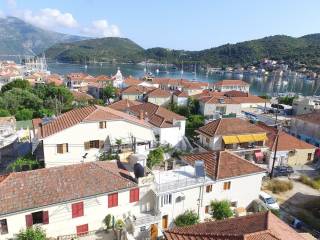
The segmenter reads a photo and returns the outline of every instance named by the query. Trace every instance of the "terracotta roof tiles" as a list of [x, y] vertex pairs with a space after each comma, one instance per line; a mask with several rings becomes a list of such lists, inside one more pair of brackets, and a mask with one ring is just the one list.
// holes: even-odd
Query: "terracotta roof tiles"
[[124, 170], [117, 170], [116, 163], [106, 162], [92, 162], [42, 169], [16, 173], [12, 173], [0, 182], [0, 215], [31, 209], [64, 202], [116, 191], [136, 187], [135, 183], [128, 179]]
[[107, 106], [109, 107], [116, 110], [120, 111], [124, 111], [128, 109], [129, 107], [142, 104], [142, 103], [137, 101], [125, 99], [121, 100], [114, 102]]
[[216, 221], [202, 223], [190, 226], [173, 228], [175, 229], [165, 231], [164, 235], [167, 240], [196, 240], [200, 239], [215, 240], [277, 240], [303, 240], [304, 238], [285, 223], [269, 211], [245, 216]]
[[249, 84], [241, 80], [223, 80], [213, 83], [214, 86], [231, 86], [236, 85], [241, 86], [245, 86], [249, 85]]
[[182, 156], [182, 159], [192, 165], [194, 165], [195, 161], [200, 160], [204, 162], [205, 166], [206, 174], [212, 178], [216, 180], [226, 179], [239, 176], [258, 173], [265, 172], [265, 170], [234, 154], [230, 152], [226, 151], [219, 151], [221, 152], [215, 151], [217, 152], [207, 152], [194, 154], [190, 154]]

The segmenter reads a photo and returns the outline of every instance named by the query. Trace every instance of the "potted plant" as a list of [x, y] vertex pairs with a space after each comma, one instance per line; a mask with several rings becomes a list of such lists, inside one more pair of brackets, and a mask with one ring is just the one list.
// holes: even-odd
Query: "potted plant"
[[112, 225], [111, 227], [111, 221], [112, 217], [111, 214], [109, 214], [107, 215], [106, 216], [104, 219], [103, 222], [104, 223], [106, 227], [106, 231], [110, 231], [108, 230], [111, 229]]
[[115, 226], [116, 236], [117, 240], [121, 240], [122, 239], [123, 229], [125, 228], [125, 224], [123, 220], [119, 219], [118, 219], [115, 224]]

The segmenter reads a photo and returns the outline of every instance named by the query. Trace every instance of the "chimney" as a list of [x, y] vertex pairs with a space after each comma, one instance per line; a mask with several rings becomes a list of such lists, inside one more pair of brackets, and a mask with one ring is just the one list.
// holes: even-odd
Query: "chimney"
[[141, 109], [139, 113], [139, 119], [142, 120], [144, 119], [144, 113], [142, 109]]

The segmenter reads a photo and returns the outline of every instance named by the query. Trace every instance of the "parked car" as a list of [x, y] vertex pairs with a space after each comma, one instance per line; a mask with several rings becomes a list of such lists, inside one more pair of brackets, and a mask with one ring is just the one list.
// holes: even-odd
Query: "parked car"
[[273, 197], [266, 193], [261, 191], [259, 195], [260, 200], [262, 200], [266, 205], [269, 209], [279, 210], [280, 208], [277, 202]]
[[274, 177], [283, 176], [290, 176], [293, 172], [294, 174], [294, 171], [292, 167], [288, 166], [276, 166], [274, 169], [273, 175]]

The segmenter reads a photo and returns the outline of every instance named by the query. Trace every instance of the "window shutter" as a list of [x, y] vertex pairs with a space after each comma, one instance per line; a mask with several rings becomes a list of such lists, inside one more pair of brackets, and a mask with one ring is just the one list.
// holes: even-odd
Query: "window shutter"
[[63, 153], [63, 145], [61, 144], [57, 144], [57, 153]]
[[43, 211], [43, 224], [49, 224], [49, 216], [48, 211]]
[[32, 214], [27, 214], [29, 215], [25, 215], [26, 223], [26, 227], [29, 228], [27, 227], [32, 227], [33, 223]]
[[102, 128], [103, 128], [103, 122], [99, 122], [99, 127]]
[[135, 198], [136, 196], [136, 201], [139, 201], [139, 188], [137, 188], [136, 191], [136, 195]]
[[118, 193], [115, 193], [114, 198], [114, 206], [118, 206]]
[[87, 234], [89, 229], [88, 226], [88, 224], [83, 224], [85, 225], [81, 225], [76, 227], [77, 235], [79, 236]]
[[68, 152], [69, 152], [68, 145], [68, 143], [63, 144], [65, 145], [65, 153]]
[[78, 202], [80, 203], [76, 203], [72, 204], [72, 218], [80, 217], [84, 215], [84, 207], [83, 202]]
[[84, 146], [85, 150], [89, 150], [90, 148], [90, 142], [84, 142]]
[[112, 199], [112, 195], [108, 195], [108, 208], [112, 207], [112, 203], [113, 203]]
[[99, 148], [103, 148], [104, 144], [104, 141], [100, 140], [99, 143]]

